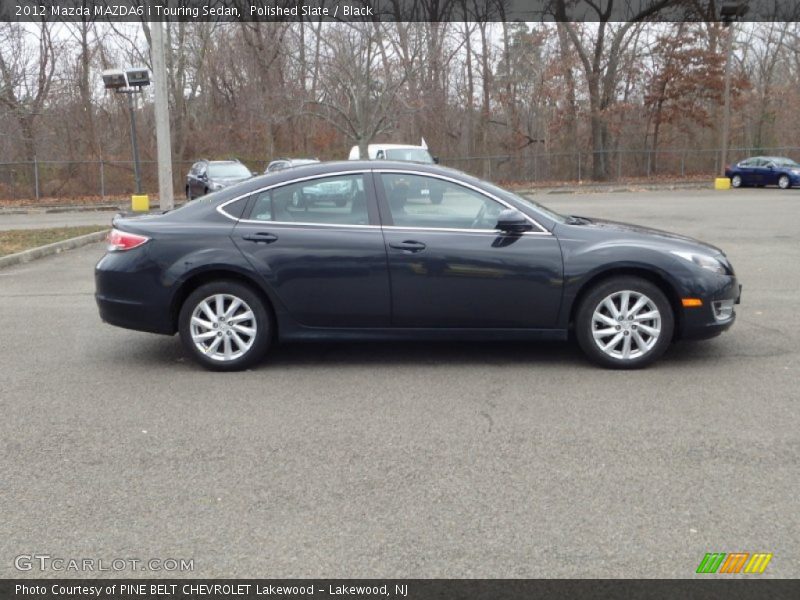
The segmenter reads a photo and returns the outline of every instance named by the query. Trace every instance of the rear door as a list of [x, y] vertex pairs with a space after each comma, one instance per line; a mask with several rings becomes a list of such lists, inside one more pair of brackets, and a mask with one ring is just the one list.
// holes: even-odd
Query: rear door
[[390, 321], [390, 299], [386, 252], [378, 218], [371, 173], [355, 171], [303, 178], [253, 193], [248, 215], [237, 224], [233, 231], [234, 241], [296, 322], [304, 326], [354, 328], [387, 326]]

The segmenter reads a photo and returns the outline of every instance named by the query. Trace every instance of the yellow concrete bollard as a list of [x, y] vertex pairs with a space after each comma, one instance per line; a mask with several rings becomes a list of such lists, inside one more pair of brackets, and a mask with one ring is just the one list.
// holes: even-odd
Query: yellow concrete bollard
[[721, 178], [716, 178], [714, 182], [714, 186], [715, 190], [729, 190], [731, 187], [730, 179], [726, 177], [719, 177]]
[[132, 201], [131, 205], [133, 211], [138, 212], [146, 212], [150, 210], [149, 203], [149, 199], [148, 195], [132, 195]]

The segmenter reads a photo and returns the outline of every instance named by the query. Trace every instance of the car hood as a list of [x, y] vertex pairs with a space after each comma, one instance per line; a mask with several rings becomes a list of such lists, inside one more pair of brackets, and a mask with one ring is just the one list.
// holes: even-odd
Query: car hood
[[638, 225], [608, 220], [591, 218], [586, 217], [589, 222], [571, 226], [589, 231], [608, 234], [615, 237], [622, 236], [636, 239], [642, 242], [653, 242], [679, 246], [683, 249], [698, 250], [717, 255], [724, 255], [723, 251], [719, 248], [691, 237]]

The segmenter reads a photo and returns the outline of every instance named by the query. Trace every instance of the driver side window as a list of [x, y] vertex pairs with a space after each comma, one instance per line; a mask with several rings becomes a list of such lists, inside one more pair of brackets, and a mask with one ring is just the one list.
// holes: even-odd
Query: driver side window
[[506, 207], [483, 194], [469, 188], [438, 178], [400, 173], [382, 173], [381, 178], [385, 195], [391, 214], [394, 225], [400, 227], [493, 230], [497, 222], [497, 216]]

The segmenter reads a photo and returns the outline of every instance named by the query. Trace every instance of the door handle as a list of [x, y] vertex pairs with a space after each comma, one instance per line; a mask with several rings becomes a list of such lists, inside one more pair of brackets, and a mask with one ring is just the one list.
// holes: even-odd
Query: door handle
[[417, 241], [411, 240], [407, 240], [402, 242], [393, 244], [389, 244], [391, 248], [404, 251], [404, 252], [413, 253], [419, 252], [425, 250], [426, 244]]
[[274, 234], [267, 232], [258, 232], [242, 236], [244, 240], [251, 241], [258, 243], [272, 243], [278, 240], [278, 236]]

